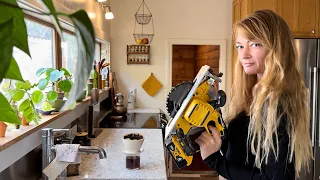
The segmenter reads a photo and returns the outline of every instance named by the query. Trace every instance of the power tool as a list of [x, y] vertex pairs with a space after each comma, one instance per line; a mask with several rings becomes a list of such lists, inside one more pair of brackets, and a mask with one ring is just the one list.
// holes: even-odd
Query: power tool
[[222, 83], [221, 78], [223, 74], [215, 75], [208, 65], [202, 66], [194, 80], [181, 83], [172, 88], [166, 100], [166, 107], [171, 119], [167, 125], [166, 124], [164, 141], [167, 149], [170, 153], [177, 167], [181, 169], [191, 164], [194, 154], [200, 151], [200, 146], [194, 141], [203, 131], [207, 131], [210, 134], [212, 134], [207, 125], [210, 125], [216, 127], [222, 138], [226, 136], [226, 127], [223, 121], [221, 110], [220, 108], [224, 106], [226, 101], [226, 93], [222, 90], [218, 90], [217, 83]]

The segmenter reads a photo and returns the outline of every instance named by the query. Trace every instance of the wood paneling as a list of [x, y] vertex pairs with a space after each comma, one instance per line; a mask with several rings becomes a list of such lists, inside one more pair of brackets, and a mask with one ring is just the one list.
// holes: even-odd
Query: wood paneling
[[200, 69], [204, 65], [209, 65], [213, 69], [215, 73], [219, 74], [219, 62], [220, 46], [216, 45], [174, 45], [172, 52], [172, 85], [174, 86], [184, 81], [192, 81]]
[[219, 68], [219, 62], [220, 46], [216, 45], [200, 45], [196, 47], [195, 54], [195, 72], [197, 73], [203, 65], [208, 65], [212, 68], [210, 69], [214, 69], [218, 70]]
[[194, 60], [195, 54], [195, 47], [197, 46], [191, 45], [175, 45], [173, 46], [172, 55], [172, 84], [173, 86], [184, 81], [186, 81], [193, 80], [195, 72], [194, 71], [195, 64]]

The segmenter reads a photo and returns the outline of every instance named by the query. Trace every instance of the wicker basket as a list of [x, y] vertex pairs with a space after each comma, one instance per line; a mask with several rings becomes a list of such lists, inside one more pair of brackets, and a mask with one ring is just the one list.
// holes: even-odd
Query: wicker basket
[[145, 38], [149, 39], [148, 40], [148, 43], [145, 44], [150, 44], [152, 42], [154, 35], [155, 34], [133, 34], [134, 38], [136, 43], [138, 43], [138, 39], [142, 39], [141, 40]]
[[149, 23], [152, 17], [152, 15], [150, 14], [135, 14], [136, 21], [140, 24], [143, 25], [145, 25]]

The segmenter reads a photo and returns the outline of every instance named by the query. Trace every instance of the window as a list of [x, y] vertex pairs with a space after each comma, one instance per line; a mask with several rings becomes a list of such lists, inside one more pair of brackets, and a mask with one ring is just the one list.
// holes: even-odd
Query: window
[[22, 51], [16, 48], [13, 49], [13, 56], [16, 60], [21, 72], [22, 76], [25, 80], [29, 80], [32, 83], [36, 83], [37, 81], [36, 73], [38, 69], [43, 68], [55, 67], [54, 54], [54, 29], [50, 27], [41, 24], [27, 19], [25, 19], [27, 30], [28, 38], [28, 42], [31, 58]]
[[62, 67], [64, 67], [69, 71], [71, 75], [74, 75], [75, 73], [76, 67], [76, 63], [78, 59], [78, 49], [76, 36], [68, 33], [62, 32], [63, 40], [65, 41], [61, 42], [62, 56]]
[[100, 48], [100, 44], [98, 43], [96, 43], [95, 48], [95, 55], [94, 60], [98, 62], [102, 60], [100, 52], [101, 52]]

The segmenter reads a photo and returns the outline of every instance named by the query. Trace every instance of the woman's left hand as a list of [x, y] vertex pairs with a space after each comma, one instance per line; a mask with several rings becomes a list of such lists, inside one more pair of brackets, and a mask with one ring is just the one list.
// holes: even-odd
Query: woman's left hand
[[217, 129], [211, 126], [208, 126], [209, 130], [211, 130], [212, 134], [212, 135], [205, 131], [194, 141], [198, 144], [199, 144], [200, 148], [201, 156], [203, 160], [205, 159], [212, 154], [220, 150], [222, 142], [220, 135], [220, 134]]

